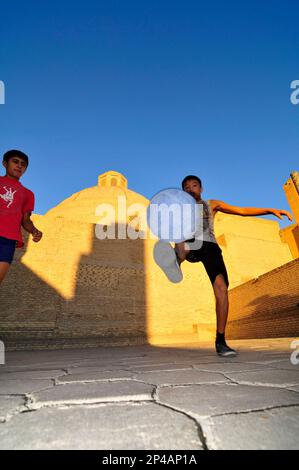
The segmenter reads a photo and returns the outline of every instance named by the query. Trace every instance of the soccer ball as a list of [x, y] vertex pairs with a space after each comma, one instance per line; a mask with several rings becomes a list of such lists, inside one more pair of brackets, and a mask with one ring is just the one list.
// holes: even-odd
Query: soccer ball
[[199, 213], [198, 206], [195, 199], [189, 194], [181, 189], [174, 188], [170, 188], [158, 192], [151, 200], [147, 210], [147, 222], [149, 227], [153, 234], [163, 241], [178, 243], [193, 238], [197, 229], [199, 222]]

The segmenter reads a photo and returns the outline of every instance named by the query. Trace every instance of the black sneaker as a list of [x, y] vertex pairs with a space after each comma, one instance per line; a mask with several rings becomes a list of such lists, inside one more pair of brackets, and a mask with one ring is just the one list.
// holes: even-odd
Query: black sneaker
[[237, 352], [229, 347], [226, 343], [216, 343], [216, 351], [219, 356], [224, 357], [233, 357], [237, 356]]

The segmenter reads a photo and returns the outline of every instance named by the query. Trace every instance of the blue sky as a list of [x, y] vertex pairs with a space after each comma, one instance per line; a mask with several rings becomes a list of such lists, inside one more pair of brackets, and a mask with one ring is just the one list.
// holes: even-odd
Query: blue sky
[[178, 186], [186, 174], [197, 174], [202, 178], [205, 189], [203, 197], [219, 199], [235, 205], [288, 209], [282, 186], [292, 170], [299, 170], [299, 105], [295, 106], [290, 103], [290, 82], [299, 78], [299, 1], [239, 1], [118, 0], [73, 2], [65, 1], [17, 1], [1, 5], [0, 52], [0, 78], [6, 85], [6, 104], [0, 106], [0, 153], [15, 147], [27, 152], [31, 159], [30, 166], [22, 182], [36, 193], [36, 212], [42, 214], [73, 193], [96, 184], [98, 175], [111, 169], [123, 173], [128, 179], [130, 188], [149, 198], [161, 189]]

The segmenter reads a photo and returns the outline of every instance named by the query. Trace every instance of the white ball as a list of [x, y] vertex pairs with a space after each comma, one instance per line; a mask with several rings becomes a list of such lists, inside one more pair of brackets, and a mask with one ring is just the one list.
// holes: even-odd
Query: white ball
[[178, 243], [193, 238], [197, 229], [199, 222], [199, 215], [198, 206], [195, 199], [189, 194], [181, 189], [174, 188], [170, 188], [158, 192], [151, 200], [147, 210], [147, 223], [153, 234], [161, 240]]

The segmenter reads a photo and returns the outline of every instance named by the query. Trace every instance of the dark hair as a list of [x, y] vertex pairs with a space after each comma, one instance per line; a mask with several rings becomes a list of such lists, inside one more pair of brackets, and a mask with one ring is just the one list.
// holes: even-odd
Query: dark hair
[[194, 175], [189, 175], [185, 177], [182, 181], [181, 186], [182, 184], [182, 188], [184, 191], [184, 187], [187, 181], [192, 180], [196, 180], [202, 188], [202, 183], [200, 178]]
[[3, 156], [3, 162], [4, 160], [7, 164], [12, 157], [18, 157], [24, 160], [24, 162], [25, 160], [27, 167], [29, 163], [29, 159], [28, 156], [24, 153], [22, 151], [13, 149], [6, 152]]

